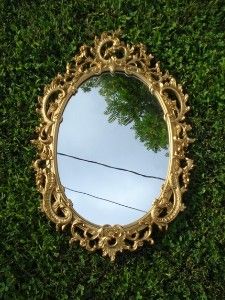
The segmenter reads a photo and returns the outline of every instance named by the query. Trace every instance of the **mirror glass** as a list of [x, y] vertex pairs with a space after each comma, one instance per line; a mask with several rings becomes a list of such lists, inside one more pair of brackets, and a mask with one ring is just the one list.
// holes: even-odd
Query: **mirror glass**
[[69, 99], [64, 111], [58, 134], [57, 151], [57, 163], [60, 182], [65, 188], [65, 195], [72, 201], [74, 210], [85, 219], [97, 225], [114, 224], [126, 225], [138, 220], [150, 210], [154, 201], [160, 194], [160, 189], [167, 175], [168, 163], [169, 162], [167, 125], [163, 118], [163, 111], [156, 97], [151, 94], [147, 86], [138, 79], [121, 73], [110, 74], [104, 73], [100, 76], [92, 77], [81, 85], [76, 94]]

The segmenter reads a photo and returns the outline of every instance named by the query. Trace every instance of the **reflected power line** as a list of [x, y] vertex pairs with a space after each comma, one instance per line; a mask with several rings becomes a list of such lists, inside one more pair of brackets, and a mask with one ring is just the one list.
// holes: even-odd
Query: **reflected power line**
[[95, 164], [103, 166], [109, 168], [121, 171], [123, 171], [135, 174], [135, 175], [142, 176], [142, 177], [155, 179], [162, 180], [164, 181], [165, 179], [160, 177], [147, 175], [139, 173], [135, 171], [130, 170], [118, 167], [111, 166], [106, 164], [91, 160], [89, 160], [78, 157], [63, 153], [59, 152], [57, 152], [57, 154], [63, 156], [86, 162]]
[[122, 204], [114, 201], [99, 197], [88, 193], [72, 189], [65, 186], [64, 187], [64, 188], [70, 191], [81, 194], [89, 196], [93, 198], [97, 199], [111, 203], [127, 208], [141, 212], [147, 213], [148, 212], [137, 208], [136, 208]]

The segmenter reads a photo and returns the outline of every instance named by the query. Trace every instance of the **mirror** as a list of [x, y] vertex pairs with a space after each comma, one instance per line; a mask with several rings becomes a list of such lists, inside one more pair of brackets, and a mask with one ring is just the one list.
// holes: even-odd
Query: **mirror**
[[82, 84], [75, 95], [70, 98], [64, 110], [58, 134], [57, 155], [58, 170], [61, 183], [65, 189], [66, 197], [70, 199], [76, 212], [88, 221], [100, 225], [108, 224], [112, 225], [116, 224], [125, 225], [138, 220], [150, 210], [155, 199], [159, 196], [161, 187], [166, 178], [168, 166], [168, 132], [166, 123], [163, 118], [163, 111], [156, 97], [151, 94], [147, 86], [136, 78], [119, 73], [113, 75], [105, 73], [100, 76], [91, 78]]
[[125, 250], [134, 251], [146, 242], [152, 246], [154, 242], [152, 234], [156, 227], [161, 230], [167, 227], [185, 207], [182, 201], [182, 195], [188, 188], [190, 172], [193, 166], [192, 160], [186, 157], [186, 149], [193, 140], [188, 137], [191, 126], [185, 121], [185, 115], [189, 109], [187, 102], [188, 96], [183, 93], [182, 86], [167, 72], [163, 73], [152, 55], [148, 54], [144, 44], [129, 45], [120, 39], [121, 31], [105, 33], [95, 39], [92, 46], [83, 45], [77, 55], [67, 65], [65, 75], [58, 74], [49, 85], [45, 87], [43, 96], [38, 98], [37, 112], [41, 115], [40, 125], [36, 129], [37, 138], [31, 142], [37, 146], [37, 157], [33, 165], [35, 172], [37, 189], [42, 194], [41, 209], [56, 226], [57, 230], [70, 230], [71, 237], [70, 242], [78, 242], [89, 251], [101, 250], [103, 256], [109, 256], [113, 262], [117, 253]]

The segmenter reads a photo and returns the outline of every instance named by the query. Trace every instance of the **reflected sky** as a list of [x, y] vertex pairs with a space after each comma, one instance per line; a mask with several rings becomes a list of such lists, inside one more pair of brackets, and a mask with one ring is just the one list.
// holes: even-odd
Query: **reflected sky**
[[[63, 114], [63, 121], [60, 126], [58, 139], [57, 152], [79, 157], [83, 159], [90, 160], [116, 167], [132, 170], [143, 174], [166, 178], [168, 163], [167, 149], [156, 152], [147, 149], [136, 137], [131, 123], [126, 126], [118, 124], [117, 120], [111, 123], [108, 122], [108, 118], [104, 113], [107, 107], [104, 97], [99, 93], [100, 87], [93, 87], [90, 91], [84, 92], [80, 87], [76, 95], [72, 96], [67, 105]], [[163, 181], [155, 179], [147, 178], [130, 173], [75, 159], [66, 156], [58, 155], [57, 157], [59, 174], [62, 185], [66, 187], [112, 201], [144, 211], [148, 211], [151, 207], [154, 200], [159, 194]], [[72, 200], [74, 208], [80, 215], [91, 222], [99, 225], [110, 224], [128, 224], [142, 217], [145, 213], [78, 193], [66, 189], [65, 192], [67, 197]]]

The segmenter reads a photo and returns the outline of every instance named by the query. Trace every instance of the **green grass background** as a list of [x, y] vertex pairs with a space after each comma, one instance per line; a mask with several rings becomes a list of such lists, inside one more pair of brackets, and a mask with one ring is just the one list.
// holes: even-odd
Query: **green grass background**
[[[225, 2], [221, 0], [198, 1], [176, 0], [111, 0], [79, 1], [75, 0], [9, 1], [0, 0], [0, 148], [0, 193], [0, 299], [190, 299], [225, 299], [225, 196], [224, 192], [225, 172], [224, 135], [225, 109]], [[134, 43], [141, 42], [147, 45], [148, 50], [161, 62], [161, 68], [170, 72], [184, 87], [189, 96], [191, 110], [188, 114], [188, 120], [193, 126], [192, 136], [197, 140], [189, 149], [189, 157], [193, 159], [196, 165], [191, 175], [190, 187], [184, 198], [187, 209], [170, 225], [166, 234], [157, 234], [155, 247], [146, 246], [133, 253], [122, 253], [114, 264], [97, 253], [90, 253], [76, 244], [69, 246], [69, 234], [56, 232], [55, 227], [38, 209], [40, 197], [36, 190], [34, 176], [31, 164], [35, 157], [35, 148], [29, 143], [34, 136], [35, 127], [38, 123], [38, 117], [35, 111], [38, 95], [42, 95], [44, 86], [52, 80], [58, 72], [64, 73], [66, 64], [78, 50], [81, 44], [91, 42], [95, 36], [104, 31], [117, 29], [119, 27], [123, 28], [125, 42]]]

